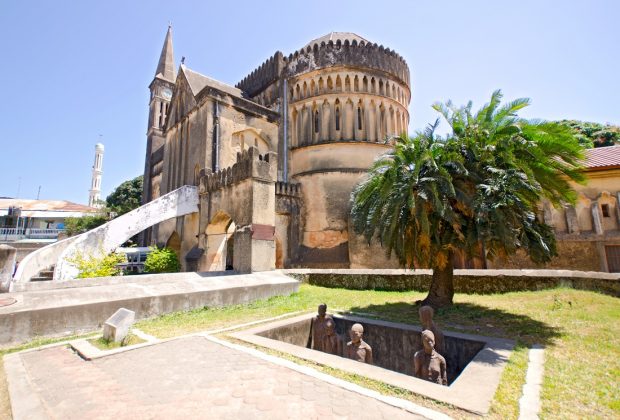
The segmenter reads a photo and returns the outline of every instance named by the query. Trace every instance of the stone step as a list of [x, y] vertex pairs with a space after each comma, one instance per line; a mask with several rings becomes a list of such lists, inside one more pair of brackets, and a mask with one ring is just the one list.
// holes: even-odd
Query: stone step
[[31, 278], [31, 282], [48, 281], [52, 281], [53, 279], [52, 277], [40, 276], [36, 276]]
[[39, 274], [40, 277], [44, 277], [52, 279], [53, 277], [54, 271], [52, 270], [43, 270], [45, 271], [41, 271]]

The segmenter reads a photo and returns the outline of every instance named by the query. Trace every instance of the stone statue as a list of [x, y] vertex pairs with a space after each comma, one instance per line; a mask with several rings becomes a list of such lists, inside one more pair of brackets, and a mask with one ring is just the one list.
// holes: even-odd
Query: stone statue
[[434, 312], [433, 308], [430, 306], [422, 306], [419, 310], [420, 321], [424, 330], [429, 330], [433, 333], [434, 337], [435, 346], [434, 347], [436, 352], [444, 356], [445, 352], [444, 336], [442, 332], [436, 325], [433, 320]]
[[414, 356], [414, 376], [428, 381], [442, 385], [447, 385], [446, 363], [444, 357], [442, 356], [434, 350], [435, 338], [433, 332], [429, 330], [424, 330], [421, 334], [422, 341], [424, 349], [416, 352]]
[[343, 353], [342, 348], [342, 342], [339, 336], [336, 334], [334, 321], [331, 318], [326, 320], [325, 325], [325, 333], [322, 346], [322, 350], [327, 353], [335, 355], [342, 356]]
[[346, 344], [345, 357], [364, 363], [371, 364], [373, 363], [372, 354], [372, 349], [367, 343], [362, 340], [364, 330], [362, 324], [356, 323], [351, 327], [350, 334], [351, 341]]
[[333, 321], [332, 317], [326, 313], [327, 309], [327, 305], [325, 303], [318, 305], [318, 314], [312, 318], [310, 334], [307, 347], [315, 350], [324, 351], [323, 346], [325, 334], [325, 323], [329, 320]]

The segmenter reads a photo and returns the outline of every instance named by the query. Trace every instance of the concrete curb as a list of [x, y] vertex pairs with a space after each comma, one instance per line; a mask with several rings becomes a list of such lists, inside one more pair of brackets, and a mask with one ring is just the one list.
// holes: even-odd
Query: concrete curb
[[10, 402], [13, 420], [31, 419], [43, 419], [52, 417], [40, 398], [35, 386], [31, 381], [28, 373], [22, 362], [20, 353], [12, 353], [4, 356], [4, 365], [10, 398]]
[[523, 394], [519, 401], [519, 420], [538, 420], [541, 407], [540, 395], [544, 372], [544, 347], [540, 345], [533, 345], [529, 352], [529, 358], [526, 376], [526, 381], [523, 387]]

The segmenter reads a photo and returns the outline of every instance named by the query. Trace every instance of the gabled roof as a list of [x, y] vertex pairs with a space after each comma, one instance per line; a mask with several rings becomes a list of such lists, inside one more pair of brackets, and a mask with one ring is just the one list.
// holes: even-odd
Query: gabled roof
[[187, 68], [185, 65], [181, 65], [181, 70], [185, 75], [194, 96], [197, 96], [205, 87], [209, 86], [234, 96], [240, 97], [244, 97], [243, 92], [239, 89], [232, 86], [216, 80]]
[[586, 150], [586, 158], [584, 162], [585, 169], [596, 170], [611, 169], [620, 168], [620, 145], [613, 146], [594, 148]]

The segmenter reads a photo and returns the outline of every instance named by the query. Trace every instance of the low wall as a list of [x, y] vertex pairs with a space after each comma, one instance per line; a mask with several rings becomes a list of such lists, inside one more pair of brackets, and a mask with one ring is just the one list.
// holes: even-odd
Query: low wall
[[[577, 289], [596, 291], [615, 296], [620, 298], [620, 274], [614, 273], [588, 272], [564, 270], [467, 270], [459, 269], [454, 271], [454, 287], [456, 293], [483, 294], [503, 293], [517, 291], [531, 291], [562, 287], [571, 287]], [[287, 274], [303, 282], [317, 286], [363, 290], [369, 289], [401, 291], [412, 290], [425, 291], [429, 289], [432, 276], [432, 270], [372, 270], [368, 269], [360, 270], [340, 270], [300, 269], [298, 270], [282, 270]]]

